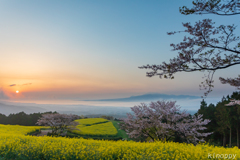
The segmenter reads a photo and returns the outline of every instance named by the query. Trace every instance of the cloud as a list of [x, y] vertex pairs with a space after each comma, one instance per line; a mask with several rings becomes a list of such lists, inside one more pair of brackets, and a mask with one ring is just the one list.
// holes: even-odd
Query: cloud
[[18, 86], [31, 85], [33, 83], [27, 83], [19, 85], [13, 84], [9, 85], [10, 87], [17, 86]]

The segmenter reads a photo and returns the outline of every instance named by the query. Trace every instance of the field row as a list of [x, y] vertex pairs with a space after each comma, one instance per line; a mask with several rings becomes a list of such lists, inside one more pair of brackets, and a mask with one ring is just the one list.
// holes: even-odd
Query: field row
[[89, 118], [85, 119], [79, 119], [74, 121], [79, 122], [79, 124], [84, 125], [91, 125], [100, 123], [104, 122], [108, 122], [108, 120], [101, 118]]
[[39, 137], [19, 135], [11, 135], [1, 134], [0, 145], [0, 156], [10, 159], [18, 158], [19, 159], [48, 159], [52, 160], [57, 159], [71, 160], [78, 159], [164, 159], [195, 159], [193, 160], [202, 159], [208, 159], [209, 154], [212, 155], [217, 154], [232, 155], [236, 155], [236, 159], [238, 158], [240, 159], [239, 149], [235, 147], [235, 148], [228, 149], [220, 147], [215, 147], [204, 145], [198, 145], [196, 146], [188, 144], [182, 144], [170, 142], [165, 143], [161, 142], [149, 143], [141, 143], [125, 141], [104, 141], [96, 140], [76, 139], [74, 138], [72, 139], [60, 137]]
[[12, 125], [6, 125], [0, 124], [0, 134], [12, 134], [23, 135], [27, 135], [27, 134], [36, 130], [38, 130], [44, 127], [40, 126], [28, 126]]
[[113, 136], [117, 135], [117, 131], [115, 127], [113, 126], [112, 122], [109, 122], [108, 120], [101, 118], [91, 118], [87, 119], [80, 119], [75, 121], [79, 122], [79, 124], [76, 128], [79, 130], [74, 130], [71, 132], [83, 135], [98, 135], [109, 136]]

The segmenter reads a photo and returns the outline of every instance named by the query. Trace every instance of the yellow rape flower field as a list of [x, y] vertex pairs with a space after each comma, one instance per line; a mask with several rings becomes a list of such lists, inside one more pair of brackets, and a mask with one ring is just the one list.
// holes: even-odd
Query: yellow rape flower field
[[0, 124], [0, 134], [12, 134], [23, 135], [27, 135], [27, 133], [34, 131], [38, 129], [39, 129], [44, 127], [36, 126], [28, 126], [12, 125], [4, 125]]
[[238, 148], [229, 148], [215, 147], [204, 144], [200, 144], [196, 146], [189, 144], [184, 144], [169, 142], [164, 142], [144, 143], [129, 141], [115, 141], [93, 140], [80, 139], [76, 138], [52, 137], [42, 136], [44, 137], [29, 136], [25, 135], [30, 132], [40, 128], [38, 127], [32, 127], [13, 125], [0, 125], [0, 159], [12, 159], [43, 160], [52, 160], [59, 159], [63, 160], [88, 159], [93, 159], [97, 160], [104, 159], [124, 159], [128, 160], [137, 159], [151, 160], [160, 159], [167, 160], [176, 159], [187, 160], [220, 159], [215, 157], [218, 154], [225, 156], [226, 155], [236, 155], [234, 159], [240, 159], [240, 152]]
[[80, 123], [81, 125], [85, 125], [99, 123], [104, 122], [108, 122], [108, 120], [101, 118], [88, 118], [86, 119], [82, 119], [74, 120]]
[[102, 135], [113, 136], [117, 134], [117, 130], [116, 129], [111, 122], [105, 119], [101, 118], [90, 118], [88, 119], [83, 119], [75, 120], [80, 123], [79, 124], [76, 128], [80, 130], [74, 130], [71, 132], [84, 135]]

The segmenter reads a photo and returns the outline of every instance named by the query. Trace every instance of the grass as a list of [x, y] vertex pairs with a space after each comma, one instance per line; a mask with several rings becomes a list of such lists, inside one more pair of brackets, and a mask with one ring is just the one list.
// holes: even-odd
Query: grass
[[120, 123], [124, 123], [120, 121], [116, 121], [112, 120], [111, 121], [116, 129], [117, 129], [118, 133], [117, 134], [118, 137], [122, 137], [122, 139], [132, 140], [128, 137], [128, 136], [124, 130], [121, 130], [120, 125]]

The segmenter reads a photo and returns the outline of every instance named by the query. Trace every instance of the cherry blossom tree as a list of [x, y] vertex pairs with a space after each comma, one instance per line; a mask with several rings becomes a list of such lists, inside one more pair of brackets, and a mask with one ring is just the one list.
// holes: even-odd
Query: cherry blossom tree
[[70, 115], [64, 114], [55, 113], [53, 114], [43, 114], [41, 118], [35, 123], [39, 125], [50, 126], [52, 130], [52, 134], [58, 134], [58, 133], [63, 135], [66, 130], [68, 129], [72, 129], [79, 124], [73, 120], [75, 120], [81, 118], [77, 115], [76, 115], [68, 114]]
[[230, 100], [231, 102], [227, 104], [225, 105], [227, 106], [240, 105], [240, 100], [236, 100], [232, 99]]
[[181, 142], [193, 143], [195, 144], [199, 141], [204, 141], [203, 138], [213, 133], [202, 133], [202, 130], [206, 129], [206, 127], [202, 126], [207, 124], [211, 121], [206, 119], [203, 122], [202, 115], [192, 116], [185, 111], [185, 110], [181, 112], [179, 106], [175, 105], [176, 101], [158, 101], [156, 102], [151, 102], [149, 106], [143, 103], [141, 105], [135, 106], [131, 108], [134, 114], [127, 113], [127, 119], [124, 119], [124, 127], [126, 131], [130, 138], [137, 138], [141, 137], [147, 140], [149, 139], [152, 141], [160, 140], [164, 141], [175, 140], [175, 142], [177, 138], [181, 138]]
[[[145, 74], [149, 77], [156, 76], [162, 77], [168, 79], [168, 78], [173, 79], [175, 73], [180, 72], [206, 71], [209, 73], [204, 76], [205, 80], [201, 83], [200, 88], [207, 91], [203, 94], [206, 96], [212, 91], [213, 85], [213, 77], [214, 73], [218, 70], [227, 68], [236, 65], [240, 64], [240, 40], [239, 36], [235, 36], [234, 32], [236, 28], [236, 24], [215, 26], [213, 21], [210, 19], [204, 19], [199, 21], [194, 24], [187, 23], [183, 23], [183, 27], [187, 28], [184, 31], [170, 32], [167, 34], [172, 35], [182, 32], [188, 33], [190, 35], [184, 37], [182, 42], [178, 44], [171, 44], [173, 51], [179, 51], [177, 57], [170, 59], [169, 63], [164, 62], [158, 65], [144, 65], [138, 68], [143, 69], [148, 69], [153, 70]], [[187, 8], [186, 6], [180, 7], [180, 13], [185, 15], [194, 14], [214, 14], [224, 16], [235, 16], [240, 14], [240, 0], [196, 0], [192, 2], [193, 4], [193, 8]], [[228, 83], [234, 86], [240, 86], [240, 78], [230, 79], [219, 78], [222, 83]]]

